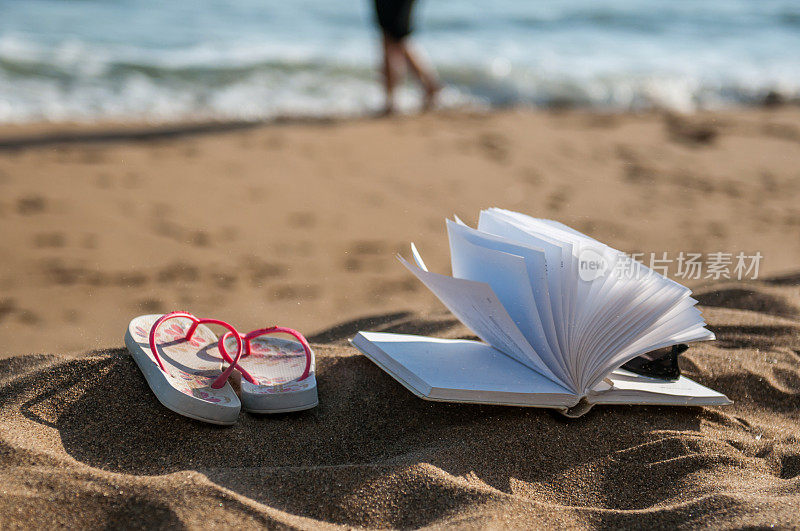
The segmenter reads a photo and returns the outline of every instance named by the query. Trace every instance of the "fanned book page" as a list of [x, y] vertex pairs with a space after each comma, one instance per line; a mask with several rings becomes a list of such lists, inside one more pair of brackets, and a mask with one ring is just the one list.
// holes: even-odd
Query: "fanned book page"
[[661, 380], [621, 370], [622, 365], [643, 354], [679, 344], [713, 339], [689, 289], [653, 271], [616, 250], [556, 221], [533, 218], [519, 213], [494, 208], [481, 212], [477, 230], [457, 220], [446, 222], [450, 245], [452, 276], [428, 272], [418, 250], [412, 245], [413, 264], [399, 256], [401, 263], [432, 291], [451, 312], [483, 341], [456, 341], [392, 334], [359, 333], [352, 343], [415, 394], [427, 399], [565, 408], [575, 408], [579, 402], [681, 405], [718, 405], [730, 403], [726, 397], [687, 379]]

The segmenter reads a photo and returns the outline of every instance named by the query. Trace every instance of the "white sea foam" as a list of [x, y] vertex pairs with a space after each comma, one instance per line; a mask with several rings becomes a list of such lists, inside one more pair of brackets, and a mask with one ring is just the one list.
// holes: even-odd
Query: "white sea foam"
[[[280, 115], [357, 115], [380, 109], [381, 93], [377, 70], [379, 48], [368, 1], [347, 4], [308, 0], [272, 4], [258, 0], [162, 3], [155, 0], [120, 0], [116, 2], [7, 0], [0, 23], [0, 122], [120, 119], [176, 120], [189, 118], [262, 119]], [[800, 6], [793, 0], [708, 0], [700, 2], [609, 0], [600, 4], [592, 0], [523, 2], [463, 0], [459, 2], [422, 2], [418, 15], [418, 39], [449, 86], [442, 100], [449, 106], [574, 105], [623, 110], [656, 106], [684, 110], [756, 102], [772, 91], [793, 99], [800, 96]], [[419, 102], [418, 90], [408, 85], [400, 91], [401, 108], [412, 110]]]

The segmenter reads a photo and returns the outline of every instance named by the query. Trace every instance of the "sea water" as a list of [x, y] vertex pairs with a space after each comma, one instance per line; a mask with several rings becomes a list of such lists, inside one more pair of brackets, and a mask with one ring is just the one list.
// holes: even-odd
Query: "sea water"
[[[380, 48], [370, 0], [174, 0], [0, 0], [0, 122], [123, 119], [163, 121], [190, 119], [258, 120], [278, 116], [357, 116], [381, 109], [382, 98], [378, 69]], [[784, 0], [421, 0], [418, 5], [414, 36], [448, 86], [442, 97], [443, 105], [489, 108], [515, 105], [584, 107], [613, 110], [665, 107], [685, 111], [759, 102], [771, 92], [790, 98], [800, 97], [800, 1]], [[410, 111], [418, 102], [418, 90], [407, 84], [400, 92], [401, 107]]]

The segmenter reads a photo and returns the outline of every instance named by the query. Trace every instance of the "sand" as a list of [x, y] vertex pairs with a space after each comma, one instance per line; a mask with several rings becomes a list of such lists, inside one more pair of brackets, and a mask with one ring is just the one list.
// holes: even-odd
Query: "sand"
[[432, 311], [441, 306], [393, 257], [415, 241], [432, 271], [450, 271], [444, 218], [455, 214], [473, 224], [481, 207], [499, 206], [559, 220], [627, 252], [763, 252], [763, 273], [793, 272], [800, 265], [800, 107], [684, 117], [516, 112], [487, 115], [449, 114], [391, 120], [272, 125], [214, 133], [179, 135], [179, 131], [129, 126], [19, 126], [0, 129], [0, 356], [47, 352], [72, 353], [121, 345], [121, 336], [132, 315], [180, 309], [228, 320], [247, 330], [273, 323], [290, 325], [312, 335], [347, 320], [400, 311]]
[[[775, 110], [743, 110], [676, 118], [662, 115], [508, 112], [489, 115], [449, 114], [375, 121], [160, 128], [149, 126], [21, 126], [0, 128], [0, 335], [0, 518], [3, 526], [188, 527], [263, 525], [278, 527], [562, 526], [577, 527], [800, 526], [800, 424], [800, 265], [800, 109]], [[466, 338], [471, 335], [393, 260], [415, 240], [433, 271], [449, 270], [443, 217], [455, 213], [472, 224], [480, 208], [495, 205], [558, 219], [628, 252], [761, 252], [764, 256], [760, 280], [690, 281], [717, 341], [692, 347], [680, 360], [685, 374], [733, 398], [734, 406], [715, 408], [596, 407], [587, 416], [572, 422], [543, 410], [430, 403], [416, 398], [345, 343], [359, 328]], [[243, 330], [273, 322], [299, 328], [309, 336], [317, 353], [320, 407], [304, 413], [266, 417], [243, 413], [234, 428], [211, 427], [176, 415], [159, 406], [121, 342], [125, 325], [134, 314], [179, 308], [232, 321]]]

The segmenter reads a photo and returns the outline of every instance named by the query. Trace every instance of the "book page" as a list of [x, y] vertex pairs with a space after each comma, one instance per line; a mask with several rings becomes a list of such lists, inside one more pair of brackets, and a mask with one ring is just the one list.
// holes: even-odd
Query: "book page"
[[[624, 359], [623, 364], [628, 361], [642, 354], [663, 348], [683, 343], [690, 343], [698, 341], [706, 341], [715, 339], [715, 334], [702, 326], [698, 326], [688, 330], [684, 330], [669, 337], [663, 338], [656, 343], [649, 343], [644, 347], [638, 347], [626, 351], [624, 355], [619, 359]], [[596, 370], [588, 385], [591, 388], [596, 385], [615, 371], [621, 365], [615, 361], [605, 366]]]
[[578, 292], [584, 289], [589, 290], [588, 284], [578, 283], [579, 269], [578, 253], [580, 249], [580, 244], [583, 240], [576, 237], [576, 231], [564, 231], [553, 225], [544, 223], [535, 218], [516, 212], [495, 208], [486, 213], [487, 217], [495, 216], [514, 226], [519, 229], [530, 238], [534, 238], [561, 247], [562, 270], [561, 281], [563, 300], [562, 306], [564, 310], [564, 352], [570, 356], [576, 351], [573, 344], [577, 313], [580, 302], [585, 299], [585, 295]]
[[[608, 363], [617, 363], [619, 359], [627, 358], [630, 353], [644, 349], [644, 351], [655, 350], [652, 346], [674, 336], [696, 328], [706, 326], [700, 311], [694, 307], [696, 300], [687, 296], [670, 310], [658, 318], [648, 329], [638, 336], [635, 342], [626, 344], [624, 348], [619, 349], [613, 357], [609, 359]], [[617, 366], [629, 360], [626, 360], [617, 364]]]
[[732, 403], [727, 397], [684, 376], [675, 381], [668, 381], [642, 376], [620, 369], [610, 374], [608, 378], [612, 383], [612, 388], [598, 392], [591, 392], [586, 396], [589, 402], [595, 404], [642, 404], [665, 405], [726, 405]]
[[401, 377], [407, 382], [425, 382], [419, 388], [431, 388], [430, 397], [441, 396], [449, 391], [459, 391], [464, 401], [479, 402], [487, 398], [486, 393], [511, 395], [516, 394], [534, 395], [516, 398], [520, 405], [543, 405], [547, 402], [537, 401], [536, 395], [550, 395], [563, 396], [561, 403], [574, 403], [577, 399], [574, 393], [488, 345], [479, 341], [444, 339], [411, 335], [361, 331], [353, 340], [353, 344], [372, 358], [376, 355], [370, 346], [379, 348], [385, 358], [377, 360], [395, 378]]
[[614, 326], [610, 328], [610, 339], [597, 348], [601, 349], [595, 357], [594, 363], [587, 368], [587, 388], [591, 386], [591, 380], [601, 378], [605, 374], [634, 357], [630, 352], [629, 347], [638, 343], [640, 338], [650, 335], [649, 331], [659, 327], [659, 322], [674, 309], [682, 307], [689, 311], [682, 312], [676, 320], [670, 323], [665, 323], [664, 333], [677, 333], [682, 325], [684, 330], [691, 328], [702, 322], [698, 313], [692, 308], [692, 304], [684, 305], [689, 299], [687, 292], [669, 284], [656, 283], [657, 290], [654, 295], [645, 295], [633, 300], [628, 310], [622, 310], [621, 314], [626, 326]]
[[554, 324], [557, 334], [558, 346], [570, 374], [575, 382], [578, 378], [574, 366], [567, 355], [566, 311], [565, 292], [562, 277], [568, 276], [568, 272], [565, 268], [565, 256], [566, 252], [563, 246], [541, 239], [529, 234], [518, 226], [490, 211], [482, 211], [479, 219], [478, 230], [514, 241], [535, 248], [542, 249], [545, 255], [546, 265], [546, 276]]
[[572, 391], [572, 384], [564, 381], [551, 371], [527, 341], [488, 284], [455, 278], [425, 271], [398, 256], [399, 261], [431, 290], [439, 299], [461, 322], [472, 330], [477, 336], [497, 349]]
[[[541, 282], [544, 271], [530, 271], [525, 257], [510, 252], [513, 248], [487, 239], [496, 237], [482, 235], [473, 229], [448, 221], [448, 231], [454, 277], [488, 283], [533, 348], [552, 371], [565, 381], [570, 379], [562, 358], [558, 352], [552, 350], [539, 313], [540, 304], [535, 300], [533, 286], [538, 286], [536, 293], [541, 299], [547, 295], [540, 292], [547, 287]], [[545, 306], [541, 300], [541, 306], [547, 308], [550, 319], [551, 336], [557, 349], [557, 342], [549, 306]], [[531, 274], [539, 276], [537, 284], [531, 282]], [[544, 259], [543, 253], [539, 252], [541, 263]]]
[[[560, 352], [550, 296], [547, 274], [548, 270], [545, 253], [543, 249], [530, 246], [499, 236], [474, 229], [466, 225], [457, 218], [455, 222], [448, 221], [448, 234], [452, 230], [457, 230], [465, 239], [478, 246], [515, 255], [524, 259], [532, 294], [537, 308], [537, 312], [550, 349], [554, 353]], [[566, 369], [566, 365], [562, 362], [562, 366]]]

